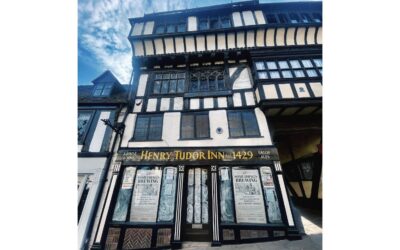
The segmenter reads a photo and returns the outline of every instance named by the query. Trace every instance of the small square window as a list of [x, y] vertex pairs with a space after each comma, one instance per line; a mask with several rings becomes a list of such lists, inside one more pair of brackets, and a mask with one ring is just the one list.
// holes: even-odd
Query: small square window
[[153, 93], [160, 93], [161, 85], [161, 81], [157, 80], [153, 82], [155, 83], [154, 84]]
[[313, 66], [311, 62], [311, 60], [307, 60], [309, 59], [305, 60], [302, 60], [302, 63], [305, 68], [312, 68]]
[[295, 77], [305, 77], [303, 70], [294, 70]]
[[231, 27], [231, 25], [230, 18], [228, 17], [225, 17], [221, 18], [221, 28], [227, 28]]
[[280, 23], [288, 23], [288, 20], [286, 14], [278, 14], [278, 16]]
[[311, 69], [306, 71], [308, 72], [307, 73], [309, 77], [317, 77], [317, 72], [315, 70]]
[[177, 91], [178, 93], [182, 93], [184, 92], [184, 88], [185, 80], [181, 79], [179, 79], [178, 82]]
[[178, 23], [177, 30], [179, 32], [185, 32], [186, 30], [186, 24], [184, 23], [180, 23], [179, 25]]
[[208, 28], [208, 20], [206, 19], [201, 19], [199, 22], [199, 30], [207, 30]]
[[310, 23], [311, 21], [311, 17], [306, 13], [302, 13], [300, 14], [301, 18], [301, 21], [304, 23]]
[[162, 81], [161, 93], [166, 94], [164, 93], [168, 93], [169, 81], [170, 80], [166, 80]]
[[285, 69], [289, 68], [289, 66], [287, 62], [285, 61], [280, 61], [278, 62], [280, 69]]
[[258, 73], [258, 78], [261, 79], [267, 79], [268, 77], [267, 72], [263, 71], [259, 72]]
[[164, 33], [164, 25], [160, 25], [156, 27], [156, 31], [155, 32], [156, 34], [160, 34]]
[[170, 24], [168, 25], [167, 26], [167, 33], [174, 33], [175, 31], [175, 25], [174, 24]]
[[282, 72], [283, 78], [292, 78], [293, 77], [291, 71], [289, 70], [283, 70]]
[[256, 62], [256, 68], [259, 70], [264, 70], [265, 68], [265, 66], [263, 62]]
[[219, 27], [219, 23], [218, 19], [211, 19], [210, 22], [210, 29], [218, 29]]
[[272, 79], [279, 79], [280, 77], [279, 72], [277, 71], [270, 71], [270, 75]]
[[290, 64], [293, 69], [301, 68], [301, 66], [298, 60], [290, 60]]
[[272, 69], [277, 69], [277, 66], [275, 62], [271, 61], [265, 63], [267, 63], [267, 68], [271, 70]]
[[317, 67], [322, 67], [322, 59], [313, 59], [314, 62]]

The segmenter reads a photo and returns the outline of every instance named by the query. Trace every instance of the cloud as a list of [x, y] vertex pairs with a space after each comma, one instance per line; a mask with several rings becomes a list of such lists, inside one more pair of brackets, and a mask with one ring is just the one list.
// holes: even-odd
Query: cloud
[[[131, 76], [132, 68], [131, 60], [132, 56], [132, 50], [127, 37], [130, 30], [130, 26], [128, 18], [143, 16], [144, 13], [149, 13], [183, 9], [196, 7], [199, 3], [194, 0], [79, 0], [78, 9], [78, 50], [79, 56], [88, 58], [82, 58], [86, 61], [93, 60], [92, 65], [96, 65], [100, 72], [109, 68], [123, 84], [128, 84]], [[214, 2], [210, 0], [203, 0], [202, 4], [210, 5]], [[80, 53], [84, 50], [89, 53]]]

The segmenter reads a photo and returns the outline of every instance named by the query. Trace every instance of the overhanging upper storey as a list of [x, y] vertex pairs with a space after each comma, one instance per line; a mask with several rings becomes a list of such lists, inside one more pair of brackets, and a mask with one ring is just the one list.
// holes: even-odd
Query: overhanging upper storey
[[204, 53], [222, 53], [227, 51], [244, 50], [251, 50], [259, 48], [267, 48], [317, 46], [322, 44], [322, 2], [273, 3], [260, 4], [256, 1], [249, 2], [228, 4], [187, 10], [167, 12], [146, 15], [143, 17], [130, 19], [131, 27], [129, 37], [135, 58], [173, 56]]

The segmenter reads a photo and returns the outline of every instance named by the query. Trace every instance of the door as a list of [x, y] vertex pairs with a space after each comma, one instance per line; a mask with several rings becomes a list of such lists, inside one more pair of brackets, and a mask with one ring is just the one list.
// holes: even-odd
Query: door
[[211, 201], [210, 171], [205, 167], [188, 167], [186, 171], [184, 199], [184, 205], [183, 209], [184, 213], [182, 229], [183, 227], [183, 240], [188, 241], [211, 241], [211, 221], [210, 217], [211, 213], [210, 209]]

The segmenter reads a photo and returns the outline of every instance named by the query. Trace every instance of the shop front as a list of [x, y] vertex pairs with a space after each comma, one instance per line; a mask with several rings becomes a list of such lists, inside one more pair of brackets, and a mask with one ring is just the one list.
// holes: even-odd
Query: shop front
[[212, 246], [288, 238], [292, 239], [300, 237], [295, 225], [290, 203], [282, 176], [282, 172], [276, 148], [272, 146], [243, 147], [185, 148], [150, 148], [132, 149], [118, 152], [117, 160], [114, 166], [115, 185], [108, 192], [112, 194], [104, 232], [101, 241], [105, 249], [180, 248], [183, 241], [198, 241], [211, 242]]

